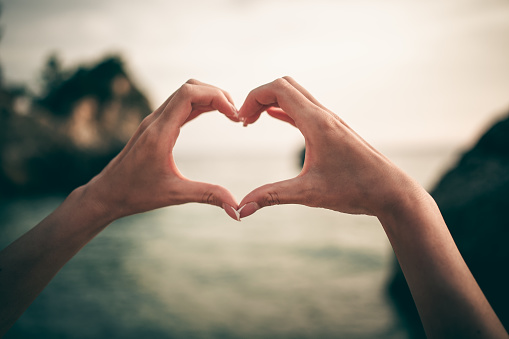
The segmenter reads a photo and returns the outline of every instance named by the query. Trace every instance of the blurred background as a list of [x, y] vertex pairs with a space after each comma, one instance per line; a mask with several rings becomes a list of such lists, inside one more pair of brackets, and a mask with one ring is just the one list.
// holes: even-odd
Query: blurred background
[[[71, 189], [88, 181], [120, 150], [141, 120], [190, 77], [210, 83], [229, 91], [239, 107], [250, 90], [283, 75], [291, 75], [353, 128], [432, 192], [463, 255], [506, 327], [509, 322], [506, 263], [509, 257], [506, 247], [509, 219], [504, 213], [509, 207], [509, 76], [509, 0], [266, 1], [262, 0], [123, 1], [3, 0], [0, 21], [0, 249], [8, 245], [54, 209]], [[421, 338], [419, 320], [385, 234], [376, 219], [296, 206], [284, 206], [263, 210], [237, 224], [215, 207], [194, 204], [167, 208], [119, 220], [92, 241], [59, 274], [11, 330], [6, 338], [338, 338]], [[304, 141], [297, 130], [265, 115], [255, 124], [245, 129], [213, 111], [183, 127], [175, 150], [177, 165], [187, 177], [224, 185], [239, 199], [258, 185], [298, 175]]]

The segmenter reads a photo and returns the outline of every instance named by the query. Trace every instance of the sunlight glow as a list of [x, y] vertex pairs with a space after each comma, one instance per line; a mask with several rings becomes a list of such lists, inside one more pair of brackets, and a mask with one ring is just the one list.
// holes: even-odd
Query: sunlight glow
[[[495, 0], [415, 1], [390, 0], [386, 1], [208, 1], [172, 2], [152, 0], [142, 4], [122, 1], [65, 3], [61, 0], [54, 0], [31, 7], [27, 1], [6, 2], [3, 20], [6, 28], [2, 43], [2, 61], [6, 78], [11, 81], [30, 81], [33, 85], [44, 58], [52, 51], [58, 51], [69, 65], [97, 58], [107, 53], [120, 51], [155, 107], [190, 77], [228, 89], [239, 107], [251, 89], [284, 75], [291, 75], [328, 107], [343, 117], [362, 135], [377, 145], [465, 145], [481, 131], [483, 127], [509, 106], [509, 19], [509, 3]], [[294, 149], [303, 141], [299, 134], [263, 116], [251, 137], [239, 126], [232, 127], [228, 121], [208, 116], [187, 127], [178, 145], [187, 153], [205, 148], [270, 151], [275, 144]], [[205, 137], [207, 144], [199, 143]]]

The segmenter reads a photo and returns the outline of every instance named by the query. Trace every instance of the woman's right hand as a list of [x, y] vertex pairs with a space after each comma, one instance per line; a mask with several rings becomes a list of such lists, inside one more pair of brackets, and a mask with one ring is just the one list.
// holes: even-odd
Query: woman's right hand
[[401, 204], [405, 198], [428, 195], [424, 189], [357, 134], [338, 116], [323, 106], [306, 90], [290, 77], [284, 77], [257, 88], [250, 92], [239, 112], [239, 118], [247, 125], [255, 122], [264, 111], [276, 118], [296, 126], [305, 137], [306, 151], [305, 161], [301, 173], [295, 178], [262, 186], [249, 193], [239, 205], [241, 217], [245, 217], [264, 207], [279, 204], [299, 204], [315, 207], [321, 207], [345, 213], [377, 215]]
[[341, 119], [323, 106], [291, 78], [286, 77], [252, 90], [238, 114], [245, 124], [253, 123], [264, 110], [272, 116], [295, 125], [303, 133], [306, 144], [306, 155], [302, 172], [295, 178], [259, 187], [247, 195], [240, 204], [240, 216], [245, 217], [266, 206], [293, 203], [325, 208], [353, 214], [363, 213], [377, 216], [387, 234], [409, 286], [428, 338], [509, 338], [507, 333], [474, 279], [457, 248], [434, 200], [422, 187], [360, 137]]

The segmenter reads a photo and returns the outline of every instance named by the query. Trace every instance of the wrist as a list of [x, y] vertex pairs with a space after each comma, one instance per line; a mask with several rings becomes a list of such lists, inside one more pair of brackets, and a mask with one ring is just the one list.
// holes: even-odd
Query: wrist
[[[48, 252], [72, 253], [73, 256], [78, 250], [110, 224], [114, 219], [107, 209], [90, 195], [86, 185], [77, 188], [71, 192], [58, 208], [49, 215], [30, 231], [31, 232], [41, 238], [41, 243], [53, 249], [59, 248], [58, 252], [57, 250]], [[41, 244], [41, 248], [45, 247]]]
[[107, 200], [106, 195], [102, 193], [102, 190], [98, 189], [98, 186], [91, 181], [88, 183], [73, 190], [66, 200], [69, 200], [69, 202], [78, 206], [80, 211], [83, 211], [83, 217], [87, 218], [89, 223], [98, 227], [106, 226], [117, 219], [121, 217], [120, 213], [115, 211], [115, 210]]
[[406, 177], [401, 180], [389, 194], [383, 205], [377, 211], [375, 215], [379, 220], [388, 234], [397, 231], [396, 227], [405, 226], [414, 221], [423, 217], [440, 214], [440, 212], [434, 200], [426, 190], [413, 179]]

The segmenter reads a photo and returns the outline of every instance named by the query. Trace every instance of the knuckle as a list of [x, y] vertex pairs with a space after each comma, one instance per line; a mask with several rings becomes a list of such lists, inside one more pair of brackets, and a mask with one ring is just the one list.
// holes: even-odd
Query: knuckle
[[321, 116], [321, 119], [315, 119], [314, 123], [317, 125], [318, 129], [322, 131], [322, 135], [327, 135], [331, 134], [333, 135], [342, 132], [341, 125], [341, 120], [335, 115], [325, 112], [318, 108], [317, 107], [318, 112], [315, 113], [314, 116]]
[[285, 88], [289, 85], [288, 81], [284, 78], [279, 78], [273, 81], [273, 85], [278, 88]]
[[264, 200], [264, 205], [266, 206], [270, 206], [277, 205], [281, 204], [278, 193], [274, 192], [269, 192], [265, 195]]
[[228, 92], [223, 90], [222, 92], [224, 96], [228, 99], [233, 101], [232, 98], [231, 94]]
[[138, 126], [135, 132], [131, 137], [130, 140], [135, 140], [140, 138], [148, 128], [151, 125], [147, 122], [142, 121]]
[[213, 193], [209, 191], [208, 192], [204, 192], [202, 196], [202, 203], [211, 204], [214, 198], [213, 197]]
[[153, 150], [158, 149], [159, 149], [160, 141], [160, 137], [157, 132], [156, 134], [154, 131], [148, 131], [148, 133], [143, 133], [143, 136], [142, 141], [146, 147]]
[[142, 121], [139, 126], [140, 129], [143, 130], [147, 129], [154, 119], [154, 118], [153, 114], [149, 114], [151, 115], [146, 116]]
[[195, 85], [200, 83], [199, 81], [193, 78], [191, 78], [187, 80], [186, 83], [189, 84]]
[[227, 99], [222, 90], [221, 90], [217, 88], [209, 88], [206, 90], [211, 91], [207, 94], [211, 97], [207, 100], [209, 105], [216, 108], [218, 104], [227, 101]]
[[288, 76], [283, 76], [282, 79], [284, 79], [289, 82], [294, 81], [294, 79], [292, 77]]
[[180, 88], [177, 94], [178, 95], [184, 97], [189, 97], [191, 96], [193, 91], [194, 85], [191, 84], [186, 82]]
[[225, 95], [222, 90], [221, 90], [218, 88], [212, 88], [212, 92], [215, 97], [224, 97]]
[[210, 190], [205, 191], [202, 196], [202, 203], [213, 205], [219, 205], [219, 202], [217, 198], [212, 189], [208, 189]]

